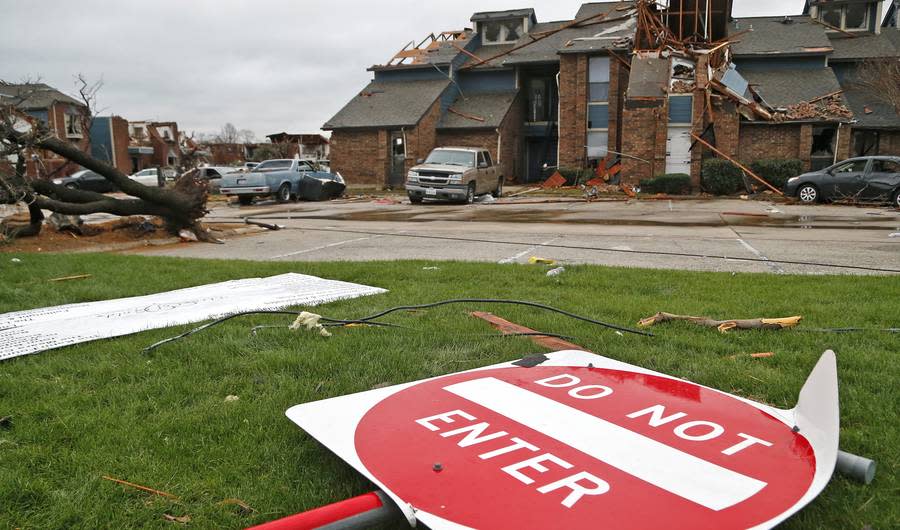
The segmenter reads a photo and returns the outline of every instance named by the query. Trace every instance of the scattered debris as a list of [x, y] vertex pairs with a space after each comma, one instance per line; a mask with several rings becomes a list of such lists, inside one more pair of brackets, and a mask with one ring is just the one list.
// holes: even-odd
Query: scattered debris
[[162, 517], [168, 521], [182, 524], [186, 524], [191, 522], [192, 518], [188, 515], [180, 516], [175, 516], [165, 513]]
[[90, 274], [83, 274], [77, 275], [55, 278], [54, 278], [47, 281], [54, 282], [60, 282], [64, 281], [77, 280], [90, 278], [93, 276]]
[[0, 417], [0, 429], [7, 429], [11, 428], [12, 424], [12, 416], [3, 416], [5, 417]]
[[563, 267], [557, 267], [547, 272], [546, 275], [549, 277], [553, 277], [561, 275], [566, 269]]
[[304, 311], [298, 315], [293, 324], [290, 325], [290, 329], [294, 331], [298, 330], [303, 327], [310, 331], [315, 330], [323, 337], [328, 337], [333, 336], [318, 322], [322, 317], [321, 315]]
[[772, 357], [776, 354], [773, 352], [759, 352], [761, 353], [743, 354], [738, 354], [727, 357], [733, 360], [743, 357], [758, 358], [765, 358]]
[[662, 312], [637, 322], [639, 327], [647, 327], [670, 321], [688, 321], [698, 325], [717, 328], [720, 332], [725, 333], [734, 329], [783, 329], [797, 326], [802, 321], [802, 316], [770, 319], [766, 318], [739, 320], [716, 320], [706, 317], [683, 316]]
[[492, 194], [488, 193], [477, 197], [475, 200], [476, 203], [487, 204], [496, 202], [496, 198]]
[[250, 219], [245, 219], [245, 224], [255, 226], [257, 226], [268, 229], [268, 230], [277, 231], [286, 227], [276, 224], [272, 224], [249, 220]]
[[440, 267], [432, 266], [430, 267], [423, 267], [422, 270], [430, 271], [435, 270], [441, 270]]
[[543, 182], [540, 187], [544, 189], [552, 189], [561, 187], [566, 184], [566, 179], [559, 171], [555, 171], [552, 175]]
[[248, 515], [256, 511], [246, 503], [240, 499], [234, 498], [227, 498], [217, 504], [220, 506], [236, 506], [241, 515]]
[[452, 113], [467, 119], [480, 122], [484, 122], [486, 121], [484, 117], [469, 114], [459, 111], [453, 108], [447, 108], [448, 112]]
[[234, 402], [239, 400], [240, 399], [239, 396], [235, 395], [229, 395], [225, 397], [224, 402], [228, 403], [229, 402]]
[[82, 227], [84, 223], [83, 219], [77, 215], [68, 215], [57, 213], [53, 213], [48, 217], [48, 222], [57, 232], [70, 231], [80, 235], [82, 235]]
[[199, 240], [197, 236], [192, 230], [183, 229], [178, 232], [178, 235], [183, 242], [198, 242]]
[[531, 336], [531, 340], [536, 344], [555, 350], [567, 350], [590, 351], [578, 345], [559, 338], [542, 335], [538, 332], [534, 330], [509, 321], [488, 312], [473, 312], [469, 315], [489, 322], [496, 329], [500, 330], [505, 335], [526, 334]]
[[17, 258], [12, 258], [9, 260], [13, 263], [21, 263], [22, 261], [21, 259]]
[[551, 259], [534, 256], [529, 258], [528, 263], [533, 265], [538, 264], [545, 265], [549, 265], [551, 266], [556, 265], [556, 261]]
[[144, 492], [178, 501], [180, 498], [172, 494], [130, 482], [104, 475], [102, 478], [106, 480], [114, 482], [118, 484], [140, 490]]
[[896, 233], [892, 233], [887, 237], [892, 238], [900, 238], [900, 232], [894, 232]]

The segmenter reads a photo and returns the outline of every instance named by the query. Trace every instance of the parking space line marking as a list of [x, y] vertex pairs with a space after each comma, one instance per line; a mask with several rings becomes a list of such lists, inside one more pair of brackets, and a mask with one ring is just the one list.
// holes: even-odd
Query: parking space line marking
[[502, 259], [497, 262], [499, 264], [506, 264], [515, 262], [527, 254], [532, 252], [541, 247], [549, 244], [561, 238], [559, 237], [555, 237], [551, 239], [528, 248], [523, 251], [516, 254], [512, 256]]
[[746, 249], [760, 259], [764, 260], [767, 266], [768, 266], [778, 274], [783, 274], [786, 272], [776, 263], [771, 262], [768, 257], [755, 248], [740, 237], [736, 240]]
[[311, 248], [293, 252], [270, 257], [271, 260], [294, 256], [326, 249], [351, 243], [384, 237], [379, 235], [380, 236], [374, 236], [351, 239]]

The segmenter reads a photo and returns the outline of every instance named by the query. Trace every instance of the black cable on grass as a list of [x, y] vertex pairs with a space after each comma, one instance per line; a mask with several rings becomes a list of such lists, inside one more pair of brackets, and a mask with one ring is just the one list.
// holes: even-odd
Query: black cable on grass
[[[143, 349], [141, 353], [148, 353], [168, 343], [182, 339], [230, 320], [239, 317], [253, 315], [282, 315], [299, 316], [302, 311], [266, 310], [260, 310], [258, 311], [249, 311], [237, 313], [223, 317], [197, 327], [175, 336], [159, 341]], [[321, 320], [339, 325], [354, 324], [364, 324], [383, 327], [403, 327], [398, 325], [371, 321], [339, 320], [322, 317]]]
[[[333, 319], [321, 316], [320, 321], [335, 325], [364, 324], [385, 327], [404, 328], [398, 325], [373, 321], [375, 319], [397, 311], [429, 308], [452, 304], [467, 303], [482, 303], [520, 305], [551, 311], [581, 321], [624, 332], [645, 336], [653, 336], [652, 333], [620, 326], [592, 319], [550, 306], [533, 302], [516, 300], [494, 299], [454, 299], [418, 305], [394, 307], [360, 319], [352, 320]], [[299, 316], [301, 311], [269, 310], [242, 312], [220, 318], [187, 331], [178, 335], [159, 341], [143, 349], [142, 353], [148, 353], [164, 345], [190, 336], [238, 317], [252, 315], [282, 315]], [[538, 335], [555, 336], [551, 334], [536, 333]], [[566, 338], [561, 335], [556, 338]]]
[[[715, 259], [757, 263], [771, 263], [787, 265], [796, 265], [887, 273], [900, 273], [900, 269], [885, 268], [803, 261], [737, 257], [679, 252], [641, 250], [557, 244], [541, 244], [542, 248], [554, 248], [572, 250], [582, 250], [612, 253], [659, 256]], [[302, 227], [286, 227], [285, 229], [292, 230], [343, 233], [379, 236], [412, 238], [479, 243], [486, 243], [519, 246], [532, 246], [532, 242], [497, 240], [403, 233], [376, 232], [361, 230], [337, 229]], [[293, 219], [302, 220], [302, 218], [286, 217], [258, 217], [262, 219]], [[227, 216], [220, 219], [229, 219]]]
[[645, 336], [653, 336], [652, 333], [608, 323], [581, 316], [573, 313], [550, 306], [533, 302], [515, 300], [470, 298], [472, 299], [454, 299], [417, 305], [403, 306], [394, 307], [366, 317], [360, 318], [360, 322], [367, 322], [397, 311], [423, 309], [431, 308], [450, 304], [469, 303], [478, 303], [499, 304], [520, 305], [542, 309], [564, 315], [574, 319], [619, 331]]

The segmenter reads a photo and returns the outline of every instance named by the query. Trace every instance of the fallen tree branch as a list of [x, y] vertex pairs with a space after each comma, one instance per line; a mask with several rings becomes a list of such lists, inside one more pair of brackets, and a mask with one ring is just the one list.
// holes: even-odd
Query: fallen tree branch
[[684, 316], [664, 312], [660, 312], [652, 316], [638, 321], [638, 327], [648, 327], [670, 321], [687, 321], [704, 327], [715, 327], [722, 333], [735, 329], [769, 329], [776, 330], [794, 327], [800, 323], [803, 317], [799, 316], [780, 318], [768, 318], [733, 320], [716, 320], [706, 317]]

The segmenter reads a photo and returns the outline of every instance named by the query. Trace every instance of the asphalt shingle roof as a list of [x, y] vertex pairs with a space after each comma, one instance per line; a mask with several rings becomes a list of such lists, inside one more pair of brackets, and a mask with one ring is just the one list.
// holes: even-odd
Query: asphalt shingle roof
[[0, 81], [0, 100], [16, 103], [18, 108], [25, 110], [38, 109], [43, 109], [48, 107], [55, 102], [60, 102], [84, 107], [84, 103], [73, 98], [63, 93], [58, 90], [43, 83], [14, 84]]
[[834, 51], [828, 58], [833, 61], [896, 57], [900, 56], [900, 51], [895, 43], [899, 41], [884, 33], [878, 35], [866, 33], [853, 38], [844, 36], [835, 36], [830, 39]]
[[831, 67], [820, 69], [786, 69], [763, 71], [739, 71], [756, 90], [769, 105], [779, 108], [807, 101], [839, 91], [841, 87]]
[[372, 82], [359, 93], [322, 127], [327, 130], [344, 128], [391, 127], [403, 127], [415, 125], [450, 84], [449, 79], [393, 82]]
[[870, 90], [856, 85], [851, 82], [844, 85], [844, 97], [858, 122], [854, 127], [861, 128], [900, 128], [900, 116], [892, 106], [874, 96]]
[[491, 93], [473, 94], [458, 98], [449, 108], [463, 114], [484, 118], [483, 122], [456, 114], [452, 112], [447, 112], [438, 124], [437, 129], [494, 129], [498, 128], [509, 111], [517, 96], [517, 91]]
[[728, 36], [734, 35], [747, 30], [751, 30], [736, 37], [739, 41], [731, 47], [735, 56], [761, 56], [830, 53], [832, 46], [824, 27], [813, 21], [807, 16], [794, 16], [789, 18], [794, 22], [787, 24], [783, 23], [785, 17], [759, 17], [736, 19], [728, 25]]
[[[530, 28], [529, 35], [524, 36], [515, 43], [499, 45], [483, 45], [472, 52], [483, 60], [527, 43], [532, 43], [509, 54], [489, 62], [481, 67], [508, 67], [521, 64], [536, 63], [554, 63], [559, 61], [558, 54], [608, 50], [613, 47], [614, 42], [625, 36], [634, 36], [637, 19], [619, 20], [577, 28], [569, 28], [535, 42], [531, 36], [556, 29], [573, 21], [569, 20], [540, 23]], [[607, 13], [611, 19], [618, 18], [624, 15], [618, 8], [630, 6], [632, 2], [602, 2], [598, 3], [584, 4], [580, 9], [576, 19]], [[470, 65], [478, 61], [470, 58], [465, 64]], [[578, 40], [587, 38], [593, 40]]]

